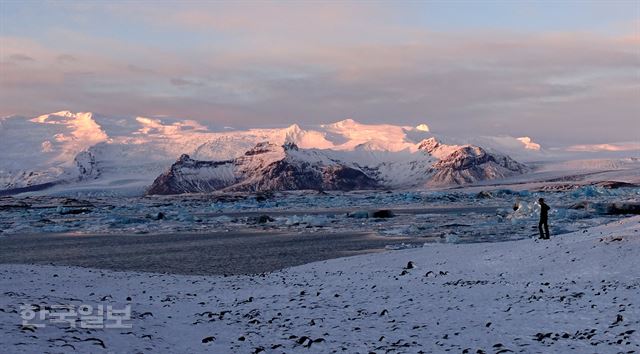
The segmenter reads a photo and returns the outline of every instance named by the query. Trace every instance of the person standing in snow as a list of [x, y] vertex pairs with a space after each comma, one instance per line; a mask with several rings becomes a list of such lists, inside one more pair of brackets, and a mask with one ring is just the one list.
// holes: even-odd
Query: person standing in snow
[[538, 202], [541, 208], [540, 213], [539, 227], [538, 225], [540, 235], [540, 239], [549, 239], [548, 216], [548, 212], [551, 208], [545, 203], [543, 198], [539, 198]]

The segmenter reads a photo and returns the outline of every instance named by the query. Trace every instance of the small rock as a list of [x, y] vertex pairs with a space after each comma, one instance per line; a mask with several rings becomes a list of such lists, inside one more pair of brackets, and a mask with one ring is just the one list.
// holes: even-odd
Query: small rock
[[202, 343], [204, 344], [212, 342], [216, 340], [217, 339], [213, 336], [208, 336], [210, 337], [206, 337], [202, 339]]
[[569, 206], [569, 209], [577, 209], [575, 210], [584, 209], [588, 209], [589, 205], [589, 202], [587, 201], [582, 201]]
[[58, 206], [56, 210], [59, 214], [64, 215], [74, 215], [81, 214], [90, 213], [92, 210], [88, 208], [70, 208], [66, 207]]
[[377, 218], [390, 218], [395, 216], [393, 212], [390, 210], [386, 210], [382, 209], [384, 210], [379, 210], [375, 211], [372, 213], [372, 217]]
[[618, 314], [617, 314], [615, 322], [613, 323], [614, 325], [618, 324], [624, 320], [622, 315]]
[[620, 215], [631, 214], [640, 215], [640, 203], [613, 203], [608, 205], [607, 205], [605, 209], [605, 213], [611, 215]]
[[259, 224], [264, 224], [266, 223], [275, 221], [276, 220], [267, 215], [262, 215], [258, 217], [257, 222]]
[[154, 220], [161, 220], [165, 219], [166, 216], [165, 215], [163, 212], [159, 212], [157, 213], [149, 214], [148, 213], [147, 218]]

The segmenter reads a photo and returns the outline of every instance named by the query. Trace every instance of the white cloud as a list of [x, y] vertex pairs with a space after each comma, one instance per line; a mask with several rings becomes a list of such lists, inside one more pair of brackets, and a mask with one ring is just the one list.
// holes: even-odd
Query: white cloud
[[640, 142], [622, 142], [618, 143], [592, 144], [573, 145], [567, 148], [567, 151], [574, 152], [611, 152], [634, 151], [640, 151]]

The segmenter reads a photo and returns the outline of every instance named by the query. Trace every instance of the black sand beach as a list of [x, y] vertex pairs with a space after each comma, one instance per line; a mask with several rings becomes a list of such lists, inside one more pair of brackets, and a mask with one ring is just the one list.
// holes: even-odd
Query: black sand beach
[[257, 232], [238, 232], [198, 234], [94, 235], [48, 234], [14, 235], [0, 238], [0, 263], [43, 264], [77, 266], [124, 271], [137, 271], [195, 275], [227, 274], [231, 275], [263, 273], [302, 264], [334, 258], [380, 251], [387, 245], [403, 242], [421, 244], [425, 239], [398, 237], [382, 237], [364, 233], [294, 233]]

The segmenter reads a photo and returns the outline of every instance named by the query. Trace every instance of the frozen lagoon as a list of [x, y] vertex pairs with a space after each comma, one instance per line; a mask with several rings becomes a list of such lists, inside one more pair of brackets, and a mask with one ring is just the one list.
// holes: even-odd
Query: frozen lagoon
[[[483, 190], [478, 188], [440, 191], [369, 191], [320, 193], [313, 191], [283, 192], [264, 195], [246, 194], [219, 194], [129, 198], [80, 195], [74, 198], [49, 196], [0, 197], [0, 235], [52, 233], [90, 234], [153, 234], [274, 231], [285, 233], [369, 233], [384, 236], [422, 237], [427, 242], [475, 242], [512, 240], [535, 237], [538, 213], [537, 199], [542, 196], [552, 208], [550, 215], [551, 231], [555, 235], [579, 230], [606, 222], [616, 218], [602, 211], [607, 204], [640, 201], [640, 188], [634, 187], [613, 189], [595, 186], [585, 186], [568, 190], [540, 190], [536, 191], [503, 189]], [[393, 211], [396, 217], [388, 218], [368, 217], [371, 211], [386, 209]]]

